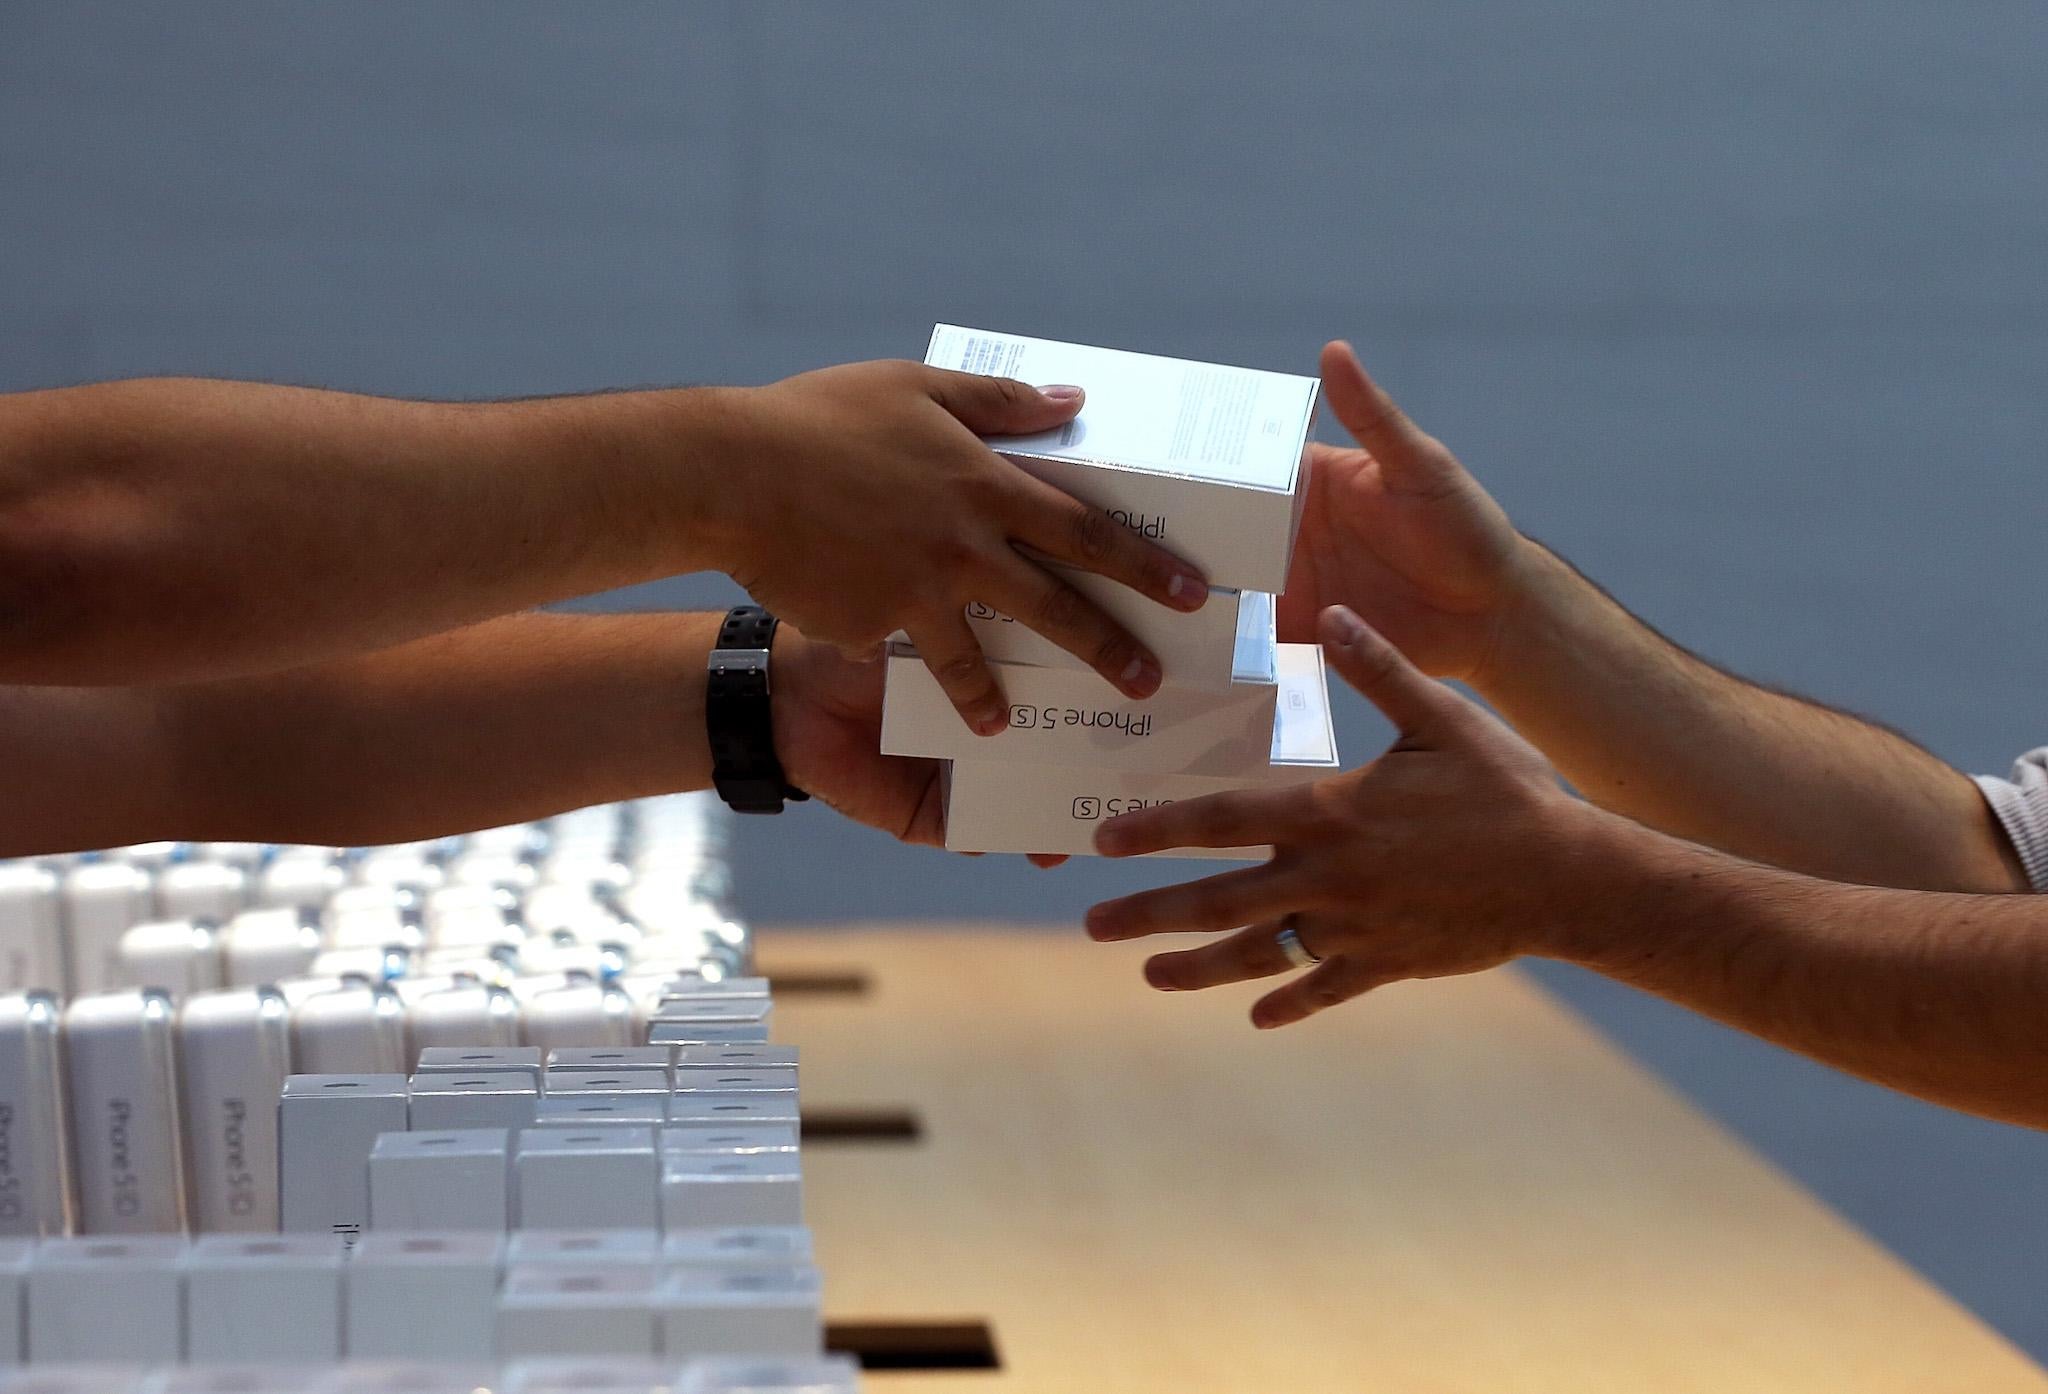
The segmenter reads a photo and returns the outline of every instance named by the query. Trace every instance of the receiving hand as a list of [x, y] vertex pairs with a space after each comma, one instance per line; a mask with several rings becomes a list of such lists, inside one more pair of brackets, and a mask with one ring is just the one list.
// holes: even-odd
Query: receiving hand
[[1087, 914], [1087, 931], [1098, 940], [1119, 940], [1172, 931], [1238, 931], [1196, 949], [1160, 954], [1147, 963], [1147, 980], [1165, 990], [1193, 989], [1278, 975], [1292, 968], [1276, 937], [1287, 926], [1322, 963], [1255, 1004], [1252, 1021], [1263, 1029], [1285, 1025], [1389, 982], [1475, 972], [1547, 947], [1596, 898], [1598, 861], [1643, 831], [1566, 794], [1541, 754], [1477, 705], [1425, 676], [1349, 611], [1338, 606], [1322, 616], [1321, 637], [1330, 664], [1395, 723], [1400, 737], [1382, 757], [1360, 769], [1305, 785], [1235, 792], [1172, 803], [1110, 820], [1096, 834], [1101, 853], [1122, 857], [1175, 848], [1273, 845], [1274, 856], [1263, 865], [1098, 904]]
[[1356, 611], [1426, 673], [1471, 680], [1483, 669], [1515, 599], [1530, 548], [1500, 508], [1442, 444], [1416, 428], [1365, 372], [1349, 344], [1334, 342], [1324, 348], [1320, 364], [1329, 408], [1362, 448], [1352, 449], [1315, 444], [1299, 539], [1286, 592], [1278, 602], [1281, 640], [1311, 642], [1321, 610], [1339, 603]]
[[742, 443], [757, 459], [734, 489], [741, 502], [717, 562], [764, 605], [848, 654], [868, 654], [898, 627], [906, 631], [964, 719], [982, 735], [1007, 725], [1007, 706], [963, 613], [974, 602], [1010, 615], [1083, 660], [1127, 695], [1143, 699], [1161, 685], [1160, 663], [1116, 623], [1040, 564], [1038, 555], [1110, 577], [1178, 611], [1200, 609], [1208, 590], [1199, 573], [1110, 518], [997, 456], [976, 435], [1028, 434], [1058, 427], [1081, 409], [1079, 389], [1039, 390], [1016, 381], [936, 369], [908, 362], [874, 362], [824, 369], [737, 396]]

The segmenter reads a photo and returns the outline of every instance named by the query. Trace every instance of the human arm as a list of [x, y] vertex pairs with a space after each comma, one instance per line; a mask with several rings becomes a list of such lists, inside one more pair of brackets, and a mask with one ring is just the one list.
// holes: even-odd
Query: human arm
[[1548, 550], [1522, 535], [1445, 447], [1412, 424], [1364, 372], [1347, 345], [1332, 344], [1322, 358], [1327, 401], [1361, 449], [1319, 447], [1295, 567], [1281, 610], [1283, 637], [1303, 637], [1326, 604], [1350, 605], [1428, 673], [1468, 682], [1593, 802], [1668, 832], [1752, 859], [1834, 880], [1925, 889], [2007, 892], [2027, 885], [2010, 845], [1972, 782], [1910, 740], [1877, 724], [1743, 680], [1696, 657], [1648, 627]]
[[895, 362], [829, 368], [757, 389], [685, 389], [476, 404], [413, 402], [307, 389], [187, 379], [138, 380], [0, 397], [0, 682], [82, 685], [177, 682], [275, 670], [376, 648], [575, 595], [692, 570], [722, 569], [814, 636], [849, 650], [872, 647], [897, 628], [908, 629], [965, 716], [999, 726], [1006, 711], [961, 612], [971, 600], [1000, 608], [1083, 656], [1134, 697], [1157, 689], [1157, 661], [1020, 548], [1104, 573], [1180, 609], [1198, 608], [1207, 593], [1198, 576], [1156, 547], [993, 454], [975, 434], [1050, 428], [1075, 414], [1079, 392], [1056, 398], [1015, 382]]
[[[366, 654], [266, 675], [151, 688], [0, 687], [0, 766], [8, 771], [7, 799], [0, 800], [0, 856], [162, 840], [246, 840], [358, 845], [400, 841], [535, 818], [589, 804], [704, 787], [712, 776], [704, 722], [705, 668], [722, 617], [713, 614], [525, 615], [505, 617]], [[778, 751], [790, 780], [848, 815], [911, 842], [936, 844], [942, 832], [936, 763], [878, 755], [881, 667], [854, 663], [784, 624], [775, 641], [773, 702]]]
[[1475, 705], [1425, 676], [1345, 611], [1323, 620], [1330, 663], [1381, 708], [1401, 732], [1393, 748], [1369, 766], [1310, 785], [1212, 796], [1125, 815], [1099, 830], [1100, 850], [1118, 857], [1178, 846], [1274, 845], [1270, 863], [1095, 906], [1087, 927], [1100, 940], [1250, 925], [1200, 947], [1154, 956], [1146, 975], [1156, 987], [1179, 991], [1276, 976], [1291, 969], [1275, 938], [1284, 918], [1321, 962], [1254, 1005], [1255, 1025], [1281, 1027], [1391, 982], [1480, 971], [1524, 954], [1578, 963], [1855, 1074], [1954, 1107], [2038, 1127], [2048, 1120], [2048, 903], [2034, 897], [1939, 893], [1843, 885], [1749, 863], [1657, 832], [1568, 795], [1538, 751]]

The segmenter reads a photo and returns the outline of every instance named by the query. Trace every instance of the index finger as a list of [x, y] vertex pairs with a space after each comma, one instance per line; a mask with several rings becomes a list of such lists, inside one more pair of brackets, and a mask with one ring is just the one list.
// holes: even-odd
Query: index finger
[[1264, 845], [1292, 832], [1300, 823], [1304, 797], [1300, 787], [1225, 792], [1156, 806], [1118, 816], [1102, 824], [1096, 834], [1097, 851], [1108, 857], [1134, 856], [1178, 848], [1223, 848]]
[[1200, 571], [1165, 549], [1142, 538], [1105, 512], [1017, 469], [1008, 526], [1011, 538], [1054, 560], [1110, 578], [1172, 609], [1189, 612], [1200, 609], [1208, 598], [1208, 585]]

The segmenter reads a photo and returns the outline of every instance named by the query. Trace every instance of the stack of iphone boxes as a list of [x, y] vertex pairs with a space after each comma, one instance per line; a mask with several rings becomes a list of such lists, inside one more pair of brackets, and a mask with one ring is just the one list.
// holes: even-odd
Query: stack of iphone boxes
[[[901, 635], [890, 650], [881, 741], [883, 753], [947, 760], [946, 846], [957, 851], [1089, 854], [1100, 822], [1124, 812], [1224, 791], [1311, 779], [1338, 767], [1321, 654], [1315, 646], [1276, 642], [1275, 597], [1284, 588], [1308, 480], [1307, 444], [1320, 384], [1315, 379], [939, 325], [925, 359], [932, 366], [1085, 388], [1088, 400], [1078, 418], [1054, 432], [989, 440], [998, 452], [1035, 476], [1110, 513], [1114, 519], [1201, 569], [1212, 587], [1206, 606], [1192, 614], [1175, 611], [1102, 577], [1053, 565], [1056, 574], [1111, 615], [1161, 659], [1164, 685], [1147, 701], [1130, 700], [1072, 655], [1011, 618], [977, 606], [968, 618], [1009, 700], [1009, 726], [997, 735], [980, 738], [965, 726], [915, 651]], [[1263, 849], [1182, 849], [1177, 855], [1260, 856]]]

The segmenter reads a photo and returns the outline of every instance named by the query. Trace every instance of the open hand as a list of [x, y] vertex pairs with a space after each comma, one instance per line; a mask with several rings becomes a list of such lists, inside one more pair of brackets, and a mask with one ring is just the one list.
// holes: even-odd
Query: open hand
[[1395, 723], [1400, 737], [1380, 758], [1360, 769], [1305, 785], [1227, 793], [1160, 806], [1110, 820], [1097, 833], [1097, 847], [1107, 856], [1129, 856], [1173, 848], [1273, 845], [1275, 855], [1263, 865], [1098, 904], [1087, 914], [1087, 931], [1099, 940], [1123, 940], [1167, 931], [1237, 931], [1202, 947], [1157, 955], [1147, 965], [1147, 979], [1162, 990], [1194, 989], [1279, 975], [1292, 967], [1275, 936], [1289, 926], [1321, 964], [1256, 1003], [1252, 1021], [1263, 1029], [1285, 1025], [1392, 981], [1474, 972], [1543, 948], [1594, 891], [1587, 868], [1608, 824], [1622, 822], [1566, 794], [1539, 753], [1480, 707], [1423, 674], [1353, 613], [1338, 606], [1322, 615], [1320, 633], [1330, 664]]
[[1470, 680], [1482, 670], [1514, 602], [1529, 548], [1498, 505], [1442, 444], [1418, 429], [1367, 375], [1349, 344], [1333, 341], [1321, 353], [1325, 401], [1361, 448], [1347, 449], [1316, 443], [1298, 542], [1287, 589], [1279, 602], [1280, 638], [1292, 642], [1312, 642], [1321, 610], [1340, 603], [1356, 611], [1426, 673]]

